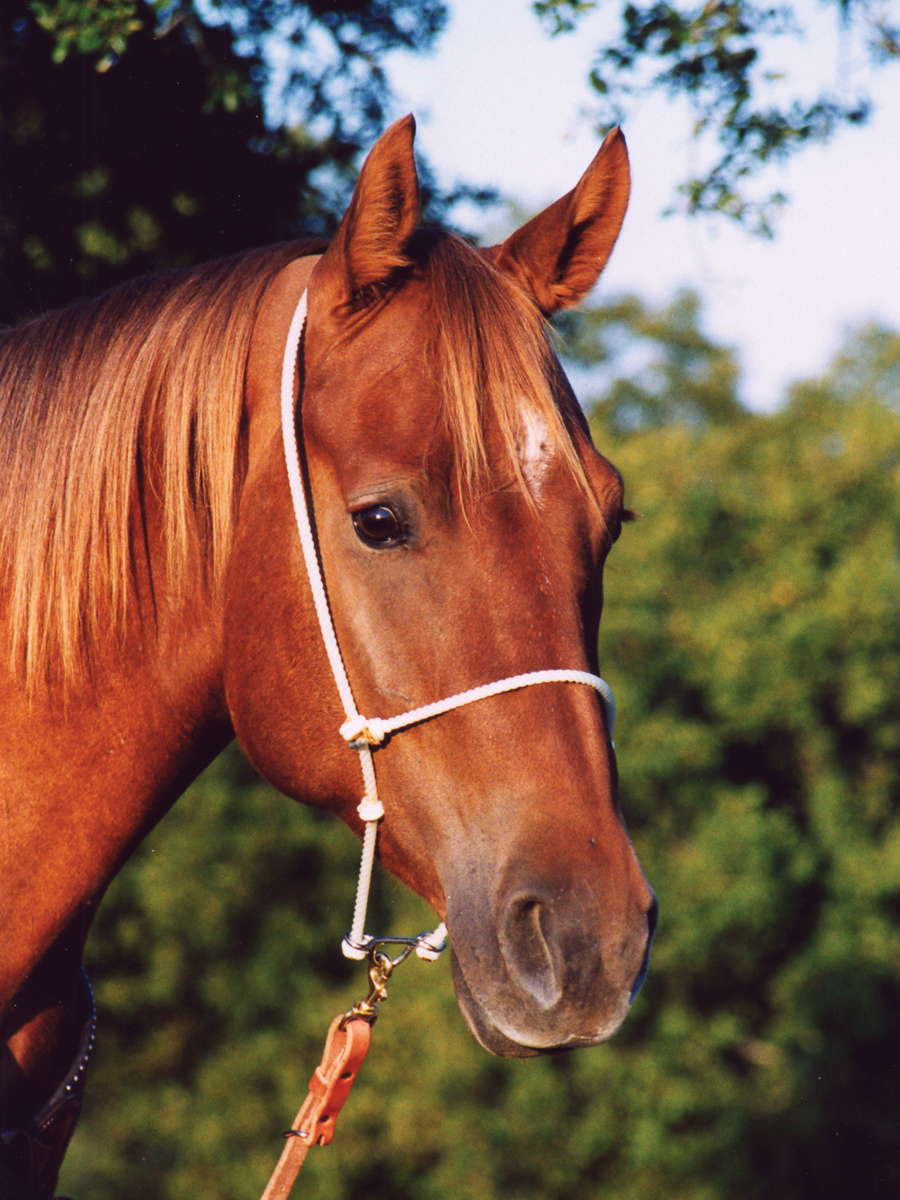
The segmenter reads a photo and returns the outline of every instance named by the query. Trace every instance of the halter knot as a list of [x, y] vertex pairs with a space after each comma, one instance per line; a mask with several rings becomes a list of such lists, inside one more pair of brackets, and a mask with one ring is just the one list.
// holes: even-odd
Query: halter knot
[[373, 799], [367, 795], [357, 806], [357, 813], [364, 822], [378, 821], [384, 817], [385, 813], [382, 803], [377, 797]]
[[385, 741], [386, 733], [385, 722], [377, 718], [366, 718], [360, 714], [356, 714], [341, 725], [340, 730], [341, 735], [353, 749], [357, 749], [362, 745], [379, 746]]

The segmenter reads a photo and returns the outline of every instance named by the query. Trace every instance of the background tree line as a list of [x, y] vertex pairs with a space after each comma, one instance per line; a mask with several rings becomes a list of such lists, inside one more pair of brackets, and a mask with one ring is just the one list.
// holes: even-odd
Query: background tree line
[[[383, 130], [389, 89], [381, 62], [391, 49], [426, 50], [444, 24], [447, 8], [438, 0], [321, 0], [301, 5], [288, 0], [252, 0], [248, 4], [155, 0], [0, 0], [0, 326], [83, 297], [148, 271], [191, 265], [254, 246], [299, 236], [321, 236], [332, 231], [350, 195], [361, 155]], [[424, 193], [435, 219], [440, 219], [454, 195], [437, 195], [423, 164]]]
[[[896, 1195], [900, 979], [900, 687], [900, 336], [876, 327], [858, 330], [823, 378], [802, 384], [770, 415], [742, 409], [736, 360], [704, 335], [698, 298], [685, 294], [657, 313], [631, 297], [566, 318], [563, 333], [601, 448], [623, 469], [639, 520], [627, 529], [609, 564], [600, 660], [621, 704], [617, 736], [623, 803], [641, 860], [661, 898], [661, 925], [646, 988], [621, 1033], [605, 1048], [544, 1060], [501, 1062], [481, 1052], [463, 1026], [444, 965], [407, 964], [393, 982], [372, 1050], [331, 1149], [311, 1155], [298, 1193], [325, 1198], [590, 1200], [842, 1200], [846, 1194]], [[382, 60], [391, 48], [424, 49], [439, 33], [447, 8], [436, 0], [251, 0], [243, 5], [133, 0], [0, 0], [0, 323], [11, 322], [153, 269], [187, 265], [244, 247], [334, 228], [364, 150], [382, 128], [389, 91]], [[142, 848], [106, 897], [88, 951], [102, 1019], [86, 1114], [59, 1187], [79, 1200], [228, 1200], [260, 1194], [333, 1015], [360, 996], [362, 977], [338, 952], [352, 900], [358, 847], [346, 830], [271, 793], [232, 750], [210, 769]], [[765, 228], [768, 208], [744, 200], [756, 168], [865, 115], [865, 97], [769, 103], [760, 76], [765, 42], [790, 13], [738, 1], [704, 4], [622, 4], [621, 34], [598, 59], [594, 83], [602, 104], [626, 104], [629, 88], [660, 87], [690, 98], [723, 149], [707, 176], [686, 183], [689, 204]], [[833, 6], [885, 61], [898, 54], [896, 4], [846, 0]], [[429, 927], [432, 914], [382, 875], [372, 920], [400, 929]], [[553, 0], [532, 6], [564, 37], [592, 4]], [[433, 218], [446, 217], [456, 194], [435, 189], [426, 166], [424, 180]]]
[[[149, 271], [192, 264], [274, 240], [329, 233], [345, 205], [361, 154], [383, 128], [390, 89], [383, 62], [391, 50], [424, 51], [434, 44], [449, 15], [444, 0], [30, 0], [0, 0], [0, 325], [8, 324]], [[761, 6], [753, 0], [654, 0], [646, 4], [621, 0], [610, 42], [598, 47], [591, 77], [598, 128], [616, 123], [650, 89], [687, 102], [702, 165], [672, 200], [692, 212], [719, 213], [765, 234], [785, 197], [769, 187], [764, 169], [867, 119], [872, 104], [864, 92], [834, 87], [825, 64], [807, 64], [812, 81], [787, 77], [783, 63], [803, 56], [804, 22], [838, 21], [848, 49], [879, 66], [900, 57], [899, 0], [829, 0], [812, 11], [799, 0]], [[521, 0], [552, 36], [571, 37], [597, 0]], [[422, 179], [430, 218], [441, 221], [462, 196], [486, 202], [492, 192], [464, 182], [439, 190], [425, 162]]]

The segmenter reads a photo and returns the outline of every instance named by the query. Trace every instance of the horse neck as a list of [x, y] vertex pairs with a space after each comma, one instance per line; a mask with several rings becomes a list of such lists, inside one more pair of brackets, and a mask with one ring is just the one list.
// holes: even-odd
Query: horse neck
[[99, 588], [85, 600], [97, 604], [100, 617], [92, 637], [85, 637], [75, 671], [67, 668], [51, 642], [39, 675], [26, 682], [22, 657], [13, 652], [11, 629], [0, 625], [0, 729], [4, 748], [0, 771], [7, 820], [0, 836], [0, 907], [8, 917], [16, 949], [3, 957], [1, 982], [14, 989], [85, 908], [91, 908], [121, 864], [195, 777], [232, 737], [222, 685], [222, 600], [198, 531], [188, 552], [188, 574], [174, 575], [166, 547], [162, 506], [157, 488], [147, 485], [129, 521], [127, 603], [122, 621]]
[[157, 614], [157, 631], [133, 619], [122, 646], [104, 648], [91, 663], [92, 678], [65, 687], [51, 680], [28, 695], [10, 670], [0, 684], [0, 720], [4, 749], [0, 775], [6, 817], [0, 838], [0, 903], [10, 935], [10, 952], [3, 956], [0, 991], [13, 993], [68, 928], [93, 906], [125, 859], [200, 771], [232, 737], [222, 690], [220, 621], [217, 606], [197, 601], [177, 620], [162, 607]]
[[[120, 791], [122, 806], [156, 812], [156, 796], [170, 792], [172, 800], [231, 737], [222, 682], [222, 602], [199, 587], [173, 605], [166, 596], [163, 571], [150, 592], [146, 574], [128, 614], [126, 628], [95, 647], [75, 680], [61, 678], [50, 663], [46, 678], [28, 689], [4, 654], [0, 686], [0, 727], [9, 730], [3, 764], [22, 779], [46, 777], [57, 797], [72, 787], [88, 802], [95, 793], [109, 802]], [[55, 748], [51, 757], [40, 757], [40, 746]]]
[[[74, 677], [50, 659], [28, 687], [5, 621], [0, 621], [0, 777], [4, 818], [0, 825], [0, 903], [9, 950], [0, 957], [0, 1011], [51, 949], [88, 919], [109, 881], [140, 841], [203, 768], [234, 736], [223, 685], [224, 571], [215, 571], [202, 527], [189, 534], [188, 551], [174, 562], [167, 550], [165, 513], [156, 480], [141, 476], [142, 503], [133, 510], [129, 533], [127, 602], [123, 625], [107, 615], [101, 593], [88, 594], [87, 601], [101, 606], [100, 636], [87, 641], [84, 659]], [[247, 441], [244, 463], [249, 476], [268, 435], [248, 408], [246, 394], [241, 399]], [[285, 307], [312, 265], [290, 268], [287, 281], [273, 288]], [[265, 325], [252, 336], [261, 343], [265, 363], [275, 355]], [[237, 510], [246, 478], [238, 469], [233, 505]], [[263, 410], [270, 389], [264, 380], [257, 397]], [[144, 467], [158, 460], [147, 454]]]

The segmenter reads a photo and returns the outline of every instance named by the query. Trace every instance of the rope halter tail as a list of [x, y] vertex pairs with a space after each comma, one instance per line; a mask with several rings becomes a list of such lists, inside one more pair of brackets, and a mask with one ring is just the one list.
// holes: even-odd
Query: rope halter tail
[[381, 745], [390, 734], [481, 699], [537, 684], [565, 682], [593, 687], [599, 693], [605, 708], [608, 734], [611, 738], [615, 717], [615, 703], [611, 688], [600, 676], [573, 670], [544, 670], [522, 674], [487, 684], [387, 719], [365, 718], [357, 709], [333, 625], [319, 557], [313, 535], [299, 458], [295, 425], [294, 393], [296, 364], [307, 312], [307, 294], [305, 290], [297, 304], [287, 337], [281, 376], [281, 409], [283, 438], [289, 483], [302, 550], [322, 637], [346, 718], [339, 731], [350, 747], [358, 751], [365, 793], [357, 811], [365, 824], [361, 865], [351, 930], [341, 943], [345, 956], [362, 960], [375, 944], [399, 944], [414, 948], [419, 958], [434, 961], [446, 945], [447, 930], [443, 922], [432, 932], [409, 938], [376, 938], [364, 932], [368, 900], [375, 855], [378, 824], [385, 814], [378, 794], [372, 749]]

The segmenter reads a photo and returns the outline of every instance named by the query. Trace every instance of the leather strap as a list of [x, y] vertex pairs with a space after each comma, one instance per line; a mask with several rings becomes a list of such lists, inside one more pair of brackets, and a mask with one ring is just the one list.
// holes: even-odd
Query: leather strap
[[340, 1015], [333, 1021], [328, 1033], [321, 1063], [310, 1080], [309, 1092], [294, 1121], [290, 1131], [284, 1135], [288, 1141], [263, 1195], [261, 1200], [284, 1200], [288, 1196], [310, 1147], [329, 1144], [333, 1137], [337, 1115], [347, 1098], [369, 1047], [371, 1035], [371, 1023], [363, 1019], [348, 1019]]
[[[87, 1009], [88, 1015], [81, 1032], [77, 1054], [72, 1066], [49, 1100], [24, 1128], [0, 1131], [0, 1156], [7, 1175], [11, 1174], [21, 1182], [22, 1197], [34, 1196], [46, 1200], [52, 1196], [63, 1159], [80, 1114], [83, 1100], [86, 1068], [94, 1046], [96, 1017], [93, 995], [86, 974], [81, 972], [82, 1005]], [[17, 1194], [4, 1178], [4, 1199], [8, 1190], [12, 1198]]]

